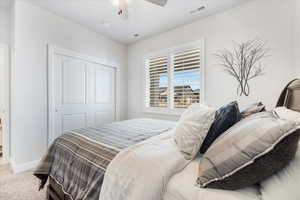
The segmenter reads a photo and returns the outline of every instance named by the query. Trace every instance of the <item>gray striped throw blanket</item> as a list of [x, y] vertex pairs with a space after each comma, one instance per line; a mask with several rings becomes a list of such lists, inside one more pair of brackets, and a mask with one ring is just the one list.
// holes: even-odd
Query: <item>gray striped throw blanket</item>
[[170, 121], [147, 119], [137, 119], [120, 122], [117, 122], [96, 127], [69, 131], [64, 134], [55, 140], [33, 174], [41, 180], [41, 190], [46, 183], [49, 176], [54, 179], [57, 183], [61, 185], [65, 193], [69, 194], [74, 200], [98, 200], [106, 168], [112, 159], [122, 150], [128, 147], [143, 141], [149, 138], [160, 134], [173, 128], [176, 124]]

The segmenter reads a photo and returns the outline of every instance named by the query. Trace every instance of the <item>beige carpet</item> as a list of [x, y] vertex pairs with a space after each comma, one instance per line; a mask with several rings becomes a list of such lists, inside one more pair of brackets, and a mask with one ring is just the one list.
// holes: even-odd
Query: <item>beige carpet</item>
[[39, 183], [38, 179], [33, 176], [31, 172], [25, 172], [23, 173], [0, 176], [0, 200], [45, 200], [46, 198], [46, 194], [45, 189], [39, 192], [38, 191], [38, 187]]

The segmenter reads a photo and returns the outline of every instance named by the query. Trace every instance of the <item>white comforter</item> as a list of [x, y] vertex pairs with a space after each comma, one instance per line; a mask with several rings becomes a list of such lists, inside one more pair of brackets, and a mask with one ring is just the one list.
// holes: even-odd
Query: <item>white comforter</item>
[[179, 151], [173, 138], [173, 131], [170, 131], [129, 148], [118, 154], [114, 160], [110, 164], [107, 169], [101, 191], [100, 200], [159, 200], [163, 199], [163, 196], [170, 178], [175, 174], [185, 168], [185, 166], [189, 163]]
[[[190, 162], [186, 168], [172, 177], [169, 182], [163, 200], [260, 200], [258, 187], [249, 187], [242, 189], [233, 191], [227, 190], [222, 190], [205, 188], [200, 188], [195, 184], [198, 176], [199, 163], [201, 158], [198, 158]], [[284, 200], [284, 198], [280, 199]]]

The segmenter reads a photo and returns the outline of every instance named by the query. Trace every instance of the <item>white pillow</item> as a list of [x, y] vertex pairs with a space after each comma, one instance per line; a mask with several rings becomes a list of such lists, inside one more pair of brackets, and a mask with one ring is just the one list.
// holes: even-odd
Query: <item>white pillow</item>
[[300, 112], [297, 112], [289, 109], [285, 107], [278, 107], [274, 109], [274, 112], [282, 119], [290, 120], [291, 121], [296, 121], [299, 125], [300, 123]]
[[198, 104], [194, 104], [188, 108], [182, 115], [175, 129], [175, 140], [177, 145], [180, 150], [184, 155], [186, 159], [190, 160], [194, 158], [197, 154], [215, 118], [215, 114], [216, 110], [210, 107], [203, 105]]
[[300, 182], [300, 150], [298, 149], [295, 159], [284, 169], [261, 183], [261, 189], [263, 200], [299, 200], [300, 198], [300, 188], [299, 190]]

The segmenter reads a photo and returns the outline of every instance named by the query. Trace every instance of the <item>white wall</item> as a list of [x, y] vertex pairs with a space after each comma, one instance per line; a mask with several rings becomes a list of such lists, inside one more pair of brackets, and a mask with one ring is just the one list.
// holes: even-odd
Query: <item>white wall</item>
[[10, 9], [7, 7], [0, 7], [0, 43], [8, 45], [10, 44]]
[[[282, 0], [254, 0], [220, 14], [209, 17], [145, 40], [129, 46], [128, 69], [128, 94], [129, 98], [128, 103], [128, 114], [129, 118], [149, 116], [142, 112], [143, 104], [143, 82], [142, 78], [143, 68], [143, 56], [151, 52], [193, 41], [205, 38], [206, 48], [206, 102], [210, 105], [218, 107], [226, 103], [235, 99], [239, 99], [244, 104], [258, 101], [262, 101], [270, 108], [274, 106], [282, 89], [291, 78], [292, 74], [291, 62], [291, 39], [292, 15], [291, 11], [292, 7], [292, 0], [286, 1], [282, 4]], [[264, 76], [258, 78], [250, 83], [251, 94], [249, 98], [238, 98], [236, 94], [237, 83], [229, 76], [222, 71], [222, 68], [217, 65], [218, 62], [212, 54], [219, 50], [232, 47], [232, 41], [242, 42], [256, 37], [267, 41], [270, 48], [272, 57], [268, 58], [265, 63], [266, 72]]]
[[19, 165], [40, 159], [42, 155], [47, 149], [47, 44], [53, 44], [64, 48], [73, 50], [86, 55], [97, 57], [120, 63], [121, 67], [121, 100], [122, 104], [121, 109], [121, 115], [122, 119], [126, 118], [127, 98], [127, 47], [86, 29], [81, 26], [28, 3], [21, 1], [16, 1], [14, 8], [14, 56], [14, 64], [12, 64], [12, 117], [13, 153], [12, 157], [15, 165]]
[[293, 51], [293, 58], [294, 76], [296, 78], [300, 78], [300, 1], [298, 0], [294, 0], [294, 7], [293, 25], [293, 39], [292, 43]]

